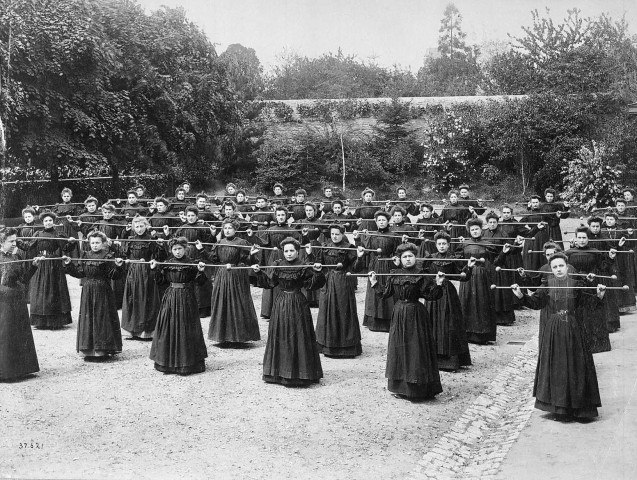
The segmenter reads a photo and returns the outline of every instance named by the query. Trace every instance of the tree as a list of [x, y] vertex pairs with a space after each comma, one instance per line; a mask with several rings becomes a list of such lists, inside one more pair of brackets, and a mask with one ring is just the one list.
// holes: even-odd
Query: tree
[[439, 30], [440, 34], [438, 42], [438, 50], [443, 58], [466, 61], [472, 53], [472, 49], [466, 45], [465, 41], [466, 35], [462, 30], [462, 16], [456, 6], [452, 2], [446, 6], [443, 15], [441, 22], [441, 26]]
[[220, 59], [224, 64], [229, 77], [231, 86], [238, 96], [239, 101], [251, 101], [262, 95], [264, 87], [263, 74], [263, 69], [254, 49], [245, 47], [240, 44], [232, 44], [220, 55]]

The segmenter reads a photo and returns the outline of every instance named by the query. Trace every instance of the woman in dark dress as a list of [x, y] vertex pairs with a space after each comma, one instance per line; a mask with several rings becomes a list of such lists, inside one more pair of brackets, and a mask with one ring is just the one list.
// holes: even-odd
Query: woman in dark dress
[[302, 292], [302, 288], [313, 290], [321, 288], [326, 281], [321, 264], [305, 265], [299, 258], [300, 242], [289, 237], [282, 241], [280, 246], [284, 258], [276, 261], [273, 265], [286, 268], [265, 269], [263, 272], [258, 265], [254, 266], [255, 275], [251, 279], [258, 287], [267, 288], [280, 287], [280, 293], [274, 300], [269, 326], [263, 365], [263, 381], [270, 383], [277, 383], [288, 386], [304, 386], [319, 382], [323, 375], [318, 347], [309, 306], [306, 298]]
[[[588, 228], [580, 227], [576, 230], [575, 247], [568, 249], [565, 253], [568, 259], [568, 263], [573, 266], [578, 273], [589, 274], [610, 275], [615, 265], [616, 250], [611, 249], [608, 254], [601, 253], [595, 248], [591, 248], [588, 242]], [[584, 296], [582, 300], [582, 325], [591, 353], [610, 351], [611, 347], [607, 325], [607, 314], [604, 305], [604, 301], [597, 301], [593, 296]], [[618, 245], [623, 246], [621, 240]]]
[[[440, 370], [449, 371], [456, 371], [462, 366], [467, 366], [472, 364], [466, 333], [466, 327], [457, 290], [455, 286], [448, 278], [442, 284], [443, 296], [439, 299], [424, 302], [433, 326], [433, 334], [436, 342], [438, 365]], [[470, 278], [476, 262], [476, 258], [471, 258], [468, 262], [464, 263], [453, 261], [459, 257], [449, 252], [451, 237], [445, 232], [438, 232], [434, 238], [438, 252], [430, 256], [436, 260], [424, 262], [424, 272], [433, 273], [442, 272], [447, 275], [456, 275], [464, 273], [464, 277], [459, 278], [459, 282], [467, 282]]]
[[[378, 260], [382, 258], [391, 258], [402, 241], [398, 234], [392, 235], [389, 228], [390, 213], [383, 211], [377, 211], [375, 215], [376, 229], [372, 235], [366, 235], [365, 232], [354, 231], [354, 237], [357, 246], [362, 245], [365, 249], [375, 250], [366, 254], [370, 259], [368, 266], [369, 270], [378, 273], [388, 273], [391, 268], [390, 262]], [[394, 305], [392, 297], [381, 297], [375, 294], [368, 283], [365, 300], [365, 307], [363, 323], [370, 331], [389, 332], [390, 328], [390, 322]], [[382, 288], [388, 281], [388, 277], [381, 276], [378, 280]], [[375, 252], [379, 249], [380, 253]]]
[[[526, 307], [543, 310], [545, 322], [540, 343], [533, 393], [536, 399], [535, 408], [562, 416], [580, 418], [592, 418], [598, 416], [597, 408], [601, 407], [601, 403], [593, 357], [586, 341], [580, 311], [587, 308], [593, 302], [599, 302], [604, 296], [605, 286], [600, 284], [595, 287], [592, 275], [586, 283], [577, 281], [567, 274], [568, 268], [566, 255], [558, 253], [551, 257], [549, 263], [553, 275], [549, 276], [546, 288], [538, 290], [533, 296], [525, 295], [517, 284], [512, 285], [513, 291]], [[570, 287], [580, 287], [591, 285], [590, 289], [574, 289]], [[587, 296], [590, 300], [584, 301]]]
[[189, 265], [194, 261], [185, 254], [189, 243], [183, 236], [170, 240], [169, 245], [172, 256], [159, 266], [155, 260], [151, 260], [150, 267], [154, 272], [154, 278], [158, 283], [169, 285], [162, 299], [149, 358], [154, 361], [154, 368], [167, 374], [172, 373], [186, 375], [205, 371], [205, 358], [207, 358], [207, 350], [200, 321], [198, 307], [194, 290], [194, 283], [206, 281], [203, 262], [197, 266]]
[[[636, 276], [635, 271], [634, 252], [619, 255], [616, 260], [619, 280], [616, 285], [627, 285], [629, 290], [619, 290], [615, 291], [619, 313], [629, 313], [637, 310], [635, 295]], [[635, 233], [629, 220], [618, 221], [618, 215], [614, 212], [607, 212], [605, 216], [602, 233], [605, 238], [616, 240], [623, 238], [635, 239]], [[609, 240], [608, 246], [618, 247], [618, 242]], [[615, 326], [614, 330], [620, 326], [618, 318]], [[606, 298], [610, 292], [605, 293]], [[633, 248], [633, 244], [628, 248]]]
[[[206, 260], [214, 264], [225, 264], [227, 268], [219, 267], [216, 274], [212, 290], [210, 303], [212, 307], [208, 334], [208, 338], [220, 344], [239, 344], [260, 339], [258, 320], [250, 291], [249, 271], [241, 269], [232, 269], [233, 266], [245, 266], [257, 263], [258, 246], [235, 236], [239, 226], [237, 220], [225, 219], [222, 225], [222, 239], [207, 253], [203, 248], [202, 243], [197, 241], [198, 257]], [[250, 229], [249, 236], [257, 240]]]
[[418, 299], [433, 300], [440, 299], [444, 291], [441, 287], [445, 275], [437, 275], [434, 283], [425, 276], [413, 275], [419, 273], [416, 260], [417, 248], [415, 244], [406, 243], [397, 247], [396, 254], [400, 260], [401, 268], [392, 270], [384, 287], [379, 282], [375, 272], [370, 272], [370, 283], [376, 294], [385, 298], [392, 296], [397, 297], [393, 310], [389, 335], [385, 376], [388, 380], [387, 389], [395, 394], [411, 399], [431, 398], [442, 391], [436, 353], [436, 345], [429, 316], [425, 307]]
[[[71, 305], [68, 287], [62, 260], [44, 260], [31, 278], [30, 297], [30, 310], [31, 326], [42, 329], [59, 329], [66, 325], [72, 323], [71, 314]], [[35, 233], [36, 239], [32, 242], [28, 253], [29, 257], [43, 256], [49, 258], [59, 258], [63, 255], [68, 254], [74, 249], [74, 245], [64, 234], [57, 231], [54, 225], [57, 218], [56, 214], [52, 212], [42, 212], [39, 217], [43, 224], [43, 229]], [[54, 238], [64, 238], [58, 241]]]
[[[107, 203], [101, 206], [102, 218], [95, 223], [95, 229], [105, 234], [109, 241], [109, 248], [116, 257], [120, 256], [121, 247], [117, 246], [112, 242], [118, 239], [123, 238], [126, 226], [124, 221], [115, 217], [115, 206], [109, 203]], [[127, 275], [127, 268], [124, 264], [123, 271], [123, 275], [115, 278], [111, 282], [111, 286], [115, 296], [115, 300], [118, 310], [122, 308], [125, 283], [125, 279]]]
[[114, 294], [110, 282], [114, 279], [122, 276], [124, 261], [121, 257], [116, 259], [108, 250], [106, 234], [94, 231], [88, 234], [89, 251], [81, 251], [80, 259], [91, 261], [81, 261], [71, 262], [72, 258], [66, 257], [64, 261], [67, 273], [74, 277], [84, 279], [80, 303], [80, 310], [78, 320], [76, 350], [83, 355], [85, 360], [104, 358], [122, 352], [122, 337]]
[[39, 371], [39, 366], [29, 319], [29, 314], [26, 302], [24, 286], [35, 271], [39, 260], [17, 262], [24, 259], [23, 256], [13, 253], [16, 246], [16, 238], [17, 230], [13, 228], [0, 228], [0, 381], [12, 380]]
[[361, 193], [362, 204], [360, 206], [356, 207], [353, 216], [357, 220], [356, 222], [359, 230], [365, 230], [374, 231], [376, 227], [375, 221], [374, 223], [376, 211], [380, 209], [373, 202], [375, 192], [368, 187]]
[[69, 217], [71, 217], [79, 215], [82, 209], [80, 205], [71, 202], [72, 198], [72, 191], [68, 188], [64, 188], [61, 192], [62, 203], [58, 203], [52, 207], [52, 211], [56, 214], [61, 226], [57, 230], [58, 232], [63, 233], [65, 237], [70, 237], [74, 235], [74, 230]]
[[151, 236], [148, 230], [149, 224], [146, 218], [138, 216], [132, 219], [132, 229], [134, 233], [129, 237], [129, 241], [123, 242], [122, 254], [127, 260], [128, 270], [125, 283], [121, 324], [122, 329], [130, 333], [129, 340], [151, 341], [159, 310], [160, 300], [157, 285], [153, 277], [149, 264], [134, 262], [139, 260], [141, 261], [160, 260], [164, 258], [164, 251]]
[[[42, 229], [42, 225], [37, 223], [35, 220], [36, 216], [35, 209], [28, 206], [22, 210], [22, 215], [24, 222], [17, 227], [17, 233], [18, 237], [33, 237], [37, 231]], [[33, 240], [17, 240], [18, 251], [18, 255], [24, 258], [28, 258], [27, 255]], [[30, 280], [25, 284], [26, 300], [28, 304], [30, 301], [29, 295], [30, 287]]]
[[316, 336], [320, 351], [327, 357], [354, 358], [362, 353], [361, 335], [357, 313], [354, 285], [346, 274], [350, 272], [358, 272], [362, 267], [362, 259], [364, 251], [356, 252], [345, 235], [345, 226], [341, 224], [333, 224], [329, 226], [330, 240], [322, 244], [329, 249], [321, 249], [317, 251], [316, 257], [322, 265], [334, 265], [341, 264], [341, 267], [326, 267], [326, 284], [321, 290], [316, 328]]
[[417, 225], [419, 232], [418, 236], [422, 238], [419, 248], [418, 257], [425, 257], [438, 251], [436, 247], [436, 242], [434, 239], [435, 234], [442, 228], [440, 217], [434, 210], [433, 204], [422, 204], [420, 207], [420, 213], [416, 220], [416, 223], [428, 224], [430, 225]]
[[459, 296], [467, 331], [467, 338], [469, 342], [483, 345], [496, 340], [496, 316], [494, 306], [494, 297], [490, 288], [495, 273], [493, 263], [495, 255], [495, 248], [487, 244], [491, 244], [482, 238], [482, 219], [471, 219], [467, 222], [466, 229], [471, 238], [458, 237], [462, 243], [460, 247], [463, 258], [469, 259], [472, 257], [485, 260], [475, 265], [469, 281], [460, 283]]

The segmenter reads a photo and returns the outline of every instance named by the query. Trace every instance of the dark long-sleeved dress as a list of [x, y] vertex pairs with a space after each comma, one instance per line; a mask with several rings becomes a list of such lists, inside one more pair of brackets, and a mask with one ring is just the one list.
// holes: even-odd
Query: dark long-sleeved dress
[[150, 359], [154, 361], [154, 369], [166, 373], [175, 373], [183, 375], [205, 371], [205, 358], [207, 358], [207, 350], [199, 317], [199, 312], [194, 290], [195, 282], [206, 282], [206, 276], [194, 266], [185, 264], [194, 262], [189, 257], [185, 256], [180, 259], [172, 257], [157, 267], [154, 277], [157, 283], [164, 284], [168, 286], [162, 299], [150, 353]]
[[[607, 310], [604, 304], [605, 300], [598, 301], [597, 297], [589, 296], [583, 296], [581, 302], [586, 305], [581, 310], [582, 314], [581, 318], [586, 340], [592, 353], [597, 353], [611, 350], [611, 347], [607, 325]], [[610, 259], [606, 254], [601, 254], [596, 250], [587, 246], [582, 248], [578, 247], [570, 249], [565, 252], [568, 258], [569, 262], [577, 272], [585, 274], [592, 273], [603, 275], [610, 275], [615, 265], [615, 261]]]
[[419, 246], [418, 257], [425, 257], [431, 254], [437, 253], [436, 243], [434, 239], [435, 234], [443, 228], [442, 225], [438, 226], [434, 226], [433, 224], [440, 224], [440, 216], [434, 212], [430, 218], [419, 217], [416, 223], [427, 223], [433, 225], [416, 225], [417, 229], [423, 232], [422, 235], [423, 239]]
[[[618, 281], [613, 283], [616, 287], [626, 285], [630, 288], [628, 290], [606, 291], [605, 298], [610, 293], [614, 294], [617, 299], [617, 306], [620, 313], [628, 313], [636, 311], [637, 307], [635, 297], [635, 263], [634, 259], [635, 253], [620, 253], [616, 258]], [[620, 232], [615, 228], [610, 228], [605, 226], [602, 233], [605, 238], [616, 240], [607, 242], [606, 246], [620, 250], [632, 249], [634, 245], [632, 242], [625, 244], [623, 248], [618, 246], [618, 240], [624, 237], [634, 239], [635, 233], [631, 236], [624, 232]], [[609, 325], [613, 331], [620, 327], [618, 317], [615, 325]], [[619, 228], [631, 228], [631, 225], [619, 225]], [[597, 245], [598, 249], [605, 249], [603, 246]]]
[[[37, 328], [59, 329], [68, 324], [72, 323], [71, 314], [71, 302], [62, 260], [47, 260], [41, 262], [35, 274], [31, 277], [30, 298], [30, 311], [31, 325]], [[36, 232], [35, 236], [38, 237], [30, 246], [28, 254], [30, 258], [37, 256], [44, 256], [48, 258], [58, 257], [69, 253], [74, 246], [65, 240], [53, 240], [53, 238], [64, 238], [64, 234], [56, 231], [54, 227]]]
[[[121, 324], [122, 329], [129, 332], [133, 337], [152, 338], [160, 303], [159, 291], [149, 264], [130, 262], [128, 266], [128, 270], [125, 282]], [[163, 252], [147, 231], [140, 235], [132, 235], [129, 239], [142, 241], [124, 242], [122, 253], [129, 260], [143, 260], [148, 261], [152, 259], [161, 260]]]
[[[549, 216], [541, 213], [547, 213], [540, 209], [535, 210], [529, 210], [529, 214], [522, 219], [520, 223], [528, 222], [531, 227], [524, 246], [523, 259], [524, 268], [528, 270], [539, 270], [541, 266], [548, 262], [543, 252], [543, 245], [551, 239], [548, 226], [547, 224], [542, 228], [538, 228], [538, 223], [543, 222], [548, 222]], [[528, 250], [532, 250], [532, 253], [528, 253]]]
[[[472, 365], [466, 334], [466, 327], [458, 294], [455, 286], [449, 279], [445, 279], [442, 285], [443, 294], [440, 299], [424, 301], [432, 324], [437, 349], [438, 369], [452, 371], [458, 370], [462, 366]], [[469, 280], [473, 269], [456, 262], [449, 260], [457, 257], [448, 252], [444, 254], [435, 253], [431, 256], [437, 260], [425, 263], [425, 271], [433, 274], [442, 272], [448, 275], [464, 274], [466, 275], [458, 280], [463, 283]]]
[[[34, 236], [36, 232], [43, 229], [42, 224], [35, 221], [29, 223], [25, 222], [20, 224], [17, 228], [18, 232], [18, 237], [17, 244], [18, 250], [16, 253], [22, 257], [27, 258], [31, 258], [29, 255], [30, 245], [34, 242], [30, 239], [20, 240], [20, 237], [30, 237]], [[26, 282], [25, 288], [26, 302], [30, 304], [30, 279]]]
[[52, 212], [56, 213], [60, 227], [57, 227], [57, 232], [62, 233], [67, 237], [73, 236], [74, 232], [72, 225], [67, 219], [66, 216], [78, 216], [82, 209], [81, 206], [75, 203], [69, 202], [67, 203], [63, 202], [57, 204], [51, 208]]
[[[347, 272], [358, 272], [362, 267], [362, 262], [358, 261], [357, 252], [353, 250], [324, 249], [319, 251], [316, 260], [325, 265], [343, 264], [342, 268], [326, 267], [326, 284], [321, 290], [316, 328], [316, 336], [320, 351], [327, 356], [352, 358], [362, 353], [360, 326], [357, 313], [354, 285], [347, 276]], [[330, 240], [322, 245], [334, 248], [356, 248], [344, 237], [338, 244]]]
[[[95, 224], [95, 229], [105, 234], [108, 239], [115, 240], [123, 237], [126, 225], [124, 221], [119, 219], [112, 218], [108, 220], [104, 219], [98, 220]], [[118, 310], [122, 308], [125, 282], [128, 268], [124, 264], [123, 271], [123, 275], [117, 277], [111, 280], [111, 286], [115, 296], [115, 300]], [[113, 244], [110, 249], [118, 256], [121, 249]]]
[[[561, 220], [568, 218], [571, 213], [568, 212], [569, 208], [564, 206], [564, 202], [557, 202], [545, 202], [540, 205], [540, 211], [544, 213], [555, 213], [555, 215], [544, 215], [544, 219], [548, 224], [548, 235], [550, 239], [560, 244], [563, 238], [561, 230]], [[557, 215], [557, 211], [561, 212], [559, 218]]]
[[[263, 364], [263, 380], [269, 383], [276, 383], [292, 386], [308, 385], [312, 383], [318, 383], [323, 374], [311, 313], [307, 300], [301, 289], [315, 290], [322, 287], [326, 280], [323, 272], [314, 271], [310, 265], [304, 268], [272, 269], [266, 273], [262, 271], [250, 278], [258, 287], [265, 288], [279, 287], [280, 291], [273, 303]], [[298, 258], [294, 261], [278, 260], [275, 265], [298, 267], [304, 264]]]
[[[247, 270], [229, 270], [224, 267], [219, 267], [216, 274], [211, 294], [211, 316], [208, 333], [208, 338], [218, 343], [240, 343], [259, 340], [260, 336], [257, 316], [250, 292], [250, 285], [249, 274]], [[245, 266], [256, 263], [256, 258], [250, 256], [250, 249], [251, 245], [248, 241], [235, 237], [231, 238], [225, 237], [208, 252], [203, 251], [199, 254], [205, 259], [216, 264], [231, 264], [235, 266]]]
[[[514, 245], [514, 240], [504, 240], [501, 238], [508, 238], [499, 227], [493, 230], [489, 229], [484, 230], [482, 237], [487, 242], [504, 246], [507, 242], [511, 247], [507, 253], [502, 253], [502, 247], [494, 247], [499, 253], [494, 258], [492, 276], [496, 285], [511, 285], [515, 283], [519, 283], [519, 274], [516, 272], [511, 272], [507, 269], [518, 268], [512, 266], [517, 263], [517, 259], [521, 260], [520, 253], [522, 248]], [[492, 292], [493, 296], [493, 302], [497, 325], [511, 326], [515, 321], [515, 308], [519, 305], [519, 301], [510, 289], [497, 289]], [[496, 271], [494, 266], [499, 266], [506, 269], [505, 271]], [[511, 261], [508, 257], [512, 257]]]
[[481, 244], [488, 243], [483, 239], [472, 239], [466, 239], [462, 247], [463, 258], [485, 258], [485, 263], [476, 263], [469, 281], [460, 283], [459, 296], [466, 325], [467, 333], [467, 339], [470, 343], [485, 344], [496, 339], [497, 326], [493, 292], [490, 288], [493, 276], [493, 266], [492, 262], [494, 254], [492, 248]]
[[36, 268], [29, 262], [7, 264], [5, 262], [21, 260], [23, 256], [7, 252], [0, 251], [0, 381], [15, 379], [39, 371], [39, 366], [29, 319], [29, 314], [26, 302], [25, 287]]
[[362, 220], [361, 224], [354, 228], [360, 230], [366, 229], [370, 231], [374, 231], [378, 229], [377, 228], [374, 218], [376, 212], [382, 208], [372, 203], [367, 203], [363, 202], [360, 206], [356, 207], [352, 216], [356, 219], [360, 219]]
[[[595, 286], [589, 290], [558, 289], [552, 290], [538, 290], [533, 296], [525, 295], [522, 300], [525, 306], [535, 309], [542, 309], [544, 325], [542, 330], [533, 393], [536, 399], [535, 407], [544, 411], [578, 417], [596, 417], [601, 403], [593, 357], [586, 341], [584, 330], [581, 320], [581, 313], [597, 300]], [[550, 286], [570, 287], [585, 285], [569, 277], [561, 279], [551, 276], [546, 283]]]
[[66, 266], [66, 272], [74, 277], [84, 279], [80, 303], [80, 310], [78, 320], [76, 350], [86, 357], [100, 357], [120, 353], [122, 349], [121, 331], [115, 298], [110, 281], [123, 275], [123, 267], [116, 266], [114, 262], [105, 260], [111, 260], [115, 258], [113, 254], [105, 251], [95, 253], [90, 251], [81, 253], [80, 258], [93, 260], [85, 262], [73, 262]]
[[[363, 326], [365, 326], [371, 331], [389, 332], [394, 304], [392, 297], [380, 297], [376, 295], [372, 289], [368, 279], [368, 287], [366, 293]], [[393, 262], [389, 261], [379, 260], [382, 258], [391, 258], [400, 244], [401, 238], [390, 236], [383, 237], [383, 236], [364, 235], [357, 240], [357, 245], [362, 244], [365, 248], [375, 250], [381, 248], [381, 253], [369, 252], [365, 254], [370, 258], [368, 269], [377, 273], [388, 273], [393, 266]], [[384, 287], [389, 278], [384, 276], [379, 276], [378, 279], [379, 284]], [[387, 228], [374, 233], [386, 235], [392, 235]]]
[[435, 338], [432, 331], [431, 321], [425, 307], [418, 299], [433, 300], [441, 299], [444, 290], [426, 277], [401, 275], [401, 273], [417, 273], [417, 269], [414, 267], [409, 269], [397, 269], [390, 271], [396, 275], [390, 277], [383, 287], [378, 282], [373, 287], [377, 294], [385, 298], [395, 296], [396, 300], [393, 309], [388, 342], [387, 359], [385, 376], [388, 380], [388, 391], [411, 398], [430, 398], [441, 392], [442, 388], [438, 369]]

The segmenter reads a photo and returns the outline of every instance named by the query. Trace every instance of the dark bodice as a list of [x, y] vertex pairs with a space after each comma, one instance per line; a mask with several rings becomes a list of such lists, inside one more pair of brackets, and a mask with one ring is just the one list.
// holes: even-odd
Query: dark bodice
[[169, 283], [187, 283], [191, 282], [202, 283], [206, 281], [205, 273], [199, 271], [197, 267], [192, 265], [186, 265], [194, 262], [189, 256], [184, 256], [180, 259], [176, 259], [175, 257], [171, 257], [164, 263], [155, 268], [155, 279], [157, 284], [161, 285], [165, 285]]
[[210, 253], [203, 250], [201, 252], [202, 257], [215, 264], [249, 265], [257, 263], [257, 259], [250, 255], [250, 248], [237, 248], [228, 245], [238, 245], [246, 247], [250, 247], [253, 245], [241, 238], [234, 237], [233, 239], [224, 238], [211, 248]]
[[7, 253], [0, 251], [0, 292], [6, 288], [17, 288], [19, 283], [26, 284], [37, 268], [30, 262], [11, 263], [11, 264], [5, 262], [20, 260], [25, 259], [22, 255]]
[[39, 237], [33, 241], [29, 249], [30, 256], [35, 256], [42, 255], [45, 251], [47, 257], [58, 257], [72, 249], [72, 244], [65, 240], [54, 240], [54, 238], [65, 238], [67, 236], [53, 228], [37, 231], [34, 236]]
[[[428, 277], [400, 275], [403, 273], [411, 274], [418, 273], [415, 267], [408, 269], [401, 268], [390, 270], [393, 275], [389, 278], [380, 294], [384, 299], [392, 296], [396, 299], [411, 302], [417, 302], [421, 298], [428, 300], [437, 300], [443, 295], [443, 291], [441, 287], [435, 284], [435, 282]], [[382, 288], [378, 282], [374, 287], [377, 292]]]
[[144, 240], [142, 241], [124, 242], [123, 253], [126, 259], [135, 260], [143, 259], [147, 261], [154, 259], [158, 259], [161, 255], [157, 244], [151, 237], [147, 231], [141, 236], [134, 234], [129, 237], [132, 240]]
[[111, 260], [115, 258], [114, 254], [103, 251], [95, 253], [91, 251], [82, 251], [80, 258], [85, 259], [90, 259], [95, 261], [77, 262], [72, 262], [64, 267], [67, 273], [77, 278], [84, 278], [102, 280], [106, 281], [116, 279], [121, 277], [124, 271], [123, 267], [116, 266], [114, 262], [108, 261], [99, 261], [104, 259]]
[[596, 248], [587, 247], [581, 248], [577, 247], [569, 249], [565, 252], [571, 265], [580, 273], [589, 273], [602, 274], [607, 273], [613, 262], [606, 254], [599, 253]]

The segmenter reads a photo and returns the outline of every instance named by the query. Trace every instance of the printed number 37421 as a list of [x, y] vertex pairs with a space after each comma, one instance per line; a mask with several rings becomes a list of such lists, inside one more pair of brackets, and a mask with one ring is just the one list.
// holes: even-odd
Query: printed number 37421
[[43, 443], [35, 442], [23, 442], [19, 443], [19, 449], [41, 449], [45, 448]]

